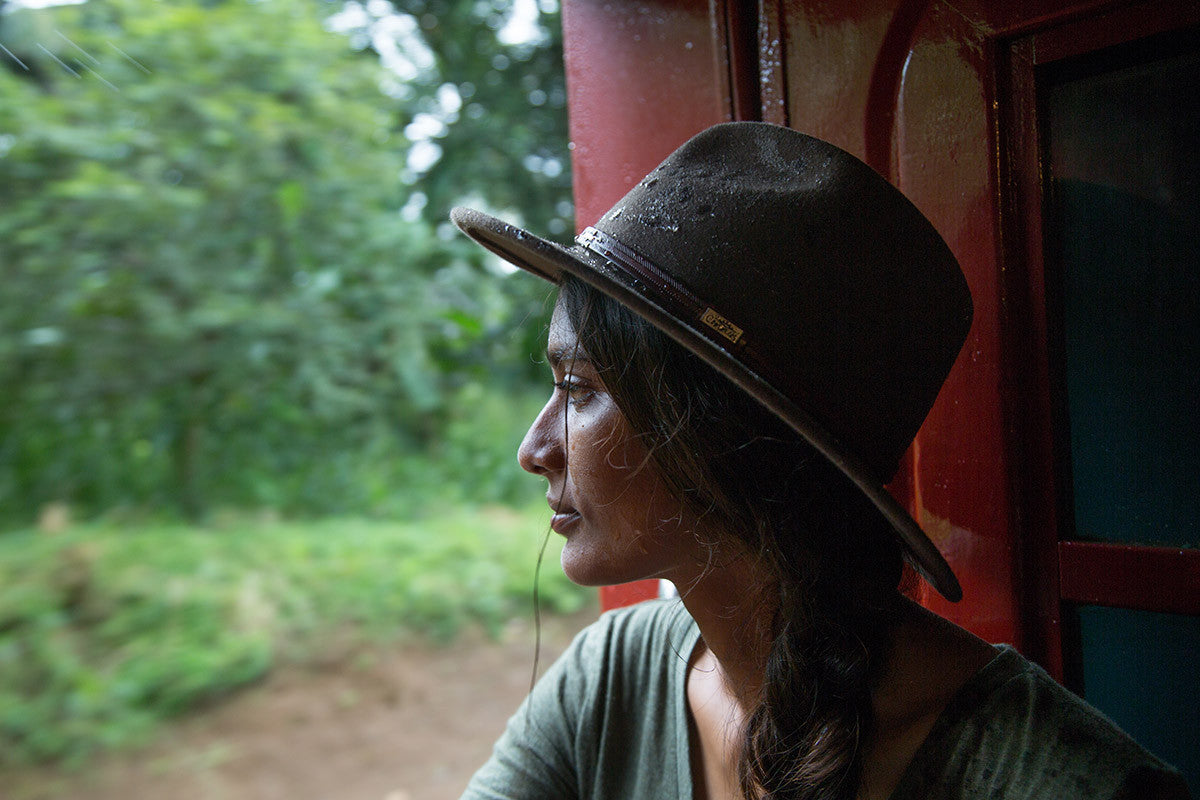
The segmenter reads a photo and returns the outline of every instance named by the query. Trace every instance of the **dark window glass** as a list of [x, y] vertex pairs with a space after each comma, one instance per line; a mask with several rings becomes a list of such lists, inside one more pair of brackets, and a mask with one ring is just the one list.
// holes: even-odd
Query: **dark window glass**
[[1079, 608], [1083, 661], [1083, 680], [1086, 699], [1106, 713], [1138, 742], [1183, 772], [1194, 795], [1200, 795], [1200, 725], [1196, 657], [1200, 650], [1200, 617], [1090, 606]]
[[1194, 546], [1200, 538], [1200, 185], [1200, 58], [1195, 31], [1186, 36], [1152, 40], [1101, 53], [1039, 75], [1046, 162], [1051, 180], [1047, 193], [1047, 274], [1061, 277], [1061, 323], [1076, 538]]
[[[1060, 336], [1060, 366], [1065, 399], [1064, 440], [1073, 506], [1073, 527], [1063, 531], [1064, 538], [1185, 546], [1200, 543], [1200, 145], [1200, 57], [1196, 30], [1115, 47], [1038, 72], [1040, 116], [1044, 140], [1047, 287], [1052, 324]], [[1200, 733], [1194, 700], [1200, 693], [1194, 655], [1200, 651], [1200, 617], [1088, 606], [1079, 608], [1079, 663], [1084, 696], [1146, 747], [1183, 771], [1194, 792], [1200, 791]]]

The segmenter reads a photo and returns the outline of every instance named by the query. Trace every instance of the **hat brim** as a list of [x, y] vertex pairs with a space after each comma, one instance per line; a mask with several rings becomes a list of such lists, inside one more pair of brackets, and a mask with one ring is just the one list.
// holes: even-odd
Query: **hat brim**
[[573, 275], [625, 305], [710, 364], [802, 435], [811, 445], [838, 468], [870, 499], [897, 533], [912, 566], [946, 599], [955, 603], [963, 597], [960, 584], [940, 552], [907, 511], [872, 475], [868, 467], [809, 415], [766, 380], [697, 329], [650, 301], [601, 256], [579, 245], [564, 247], [480, 211], [461, 207], [451, 210], [451, 220], [469, 237], [504, 260], [556, 284], [560, 282], [564, 272]]

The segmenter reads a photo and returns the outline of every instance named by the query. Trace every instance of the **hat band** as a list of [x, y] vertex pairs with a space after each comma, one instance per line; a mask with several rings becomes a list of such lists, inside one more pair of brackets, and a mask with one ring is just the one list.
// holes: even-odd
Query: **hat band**
[[575, 238], [578, 244], [604, 259], [606, 263], [635, 285], [651, 291], [660, 305], [679, 319], [700, 323], [695, 329], [756, 373], [769, 384], [778, 389], [784, 386], [778, 371], [749, 345], [742, 327], [717, 311], [648, 259], [607, 233], [589, 226]]
[[587, 227], [576, 239], [577, 243], [603, 258], [636, 283], [640, 283], [653, 290], [683, 312], [680, 316], [698, 321], [723, 338], [718, 343], [727, 349], [732, 345], [745, 351], [746, 345], [743, 329], [692, 294], [689, 290], [649, 260], [615, 238], [593, 227]]
[[[652, 262], [612, 236], [589, 226], [576, 237], [576, 243], [603, 259], [607, 265], [677, 319], [701, 323], [693, 328], [753, 372], [767, 385], [793, 402], [798, 402], [785, 388], [788, 384], [777, 369], [750, 346], [742, 328], [719, 313]], [[807, 410], [810, 406], [805, 403], [797, 403], [822, 431], [834, 430], [823, 419]], [[884, 470], [873, 467], [868, 471], [883, 474]], [[875, 477], [881, 485], [887, 478]]]

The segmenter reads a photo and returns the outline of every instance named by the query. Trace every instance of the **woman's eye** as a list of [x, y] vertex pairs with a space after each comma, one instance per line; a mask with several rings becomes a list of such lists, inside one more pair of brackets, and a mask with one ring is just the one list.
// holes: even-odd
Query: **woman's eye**
[[563, 392], [567, 395], [568, 401], [573, 406], [580, 407], [590, 399], [594, 393], [592, 390], [581, 384], [568, 378], [554, 383], [555, 388]]

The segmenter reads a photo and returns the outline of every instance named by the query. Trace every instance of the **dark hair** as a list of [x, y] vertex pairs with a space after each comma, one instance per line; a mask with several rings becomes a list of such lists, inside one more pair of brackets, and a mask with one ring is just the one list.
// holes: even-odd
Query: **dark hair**
[[738, 768], [742, 791], [749, 800], [810, 800], [854, 797], [859, 789], [863, 753], [873, 727], [871, 692], [882, 666], [890, 628], [897, 616], [902, 558], [898, 539], [868, 499], [798, 434], [705, 362], [619, 303], [569, 275], [560, 286], [560, 301], [579, 339], [616, 403], [649, 449], [655, 468], [670, 490], [715, 529], [733, 535], [761, 559], [777, 580], [773, 637], [759, 700], [748, 719]]

